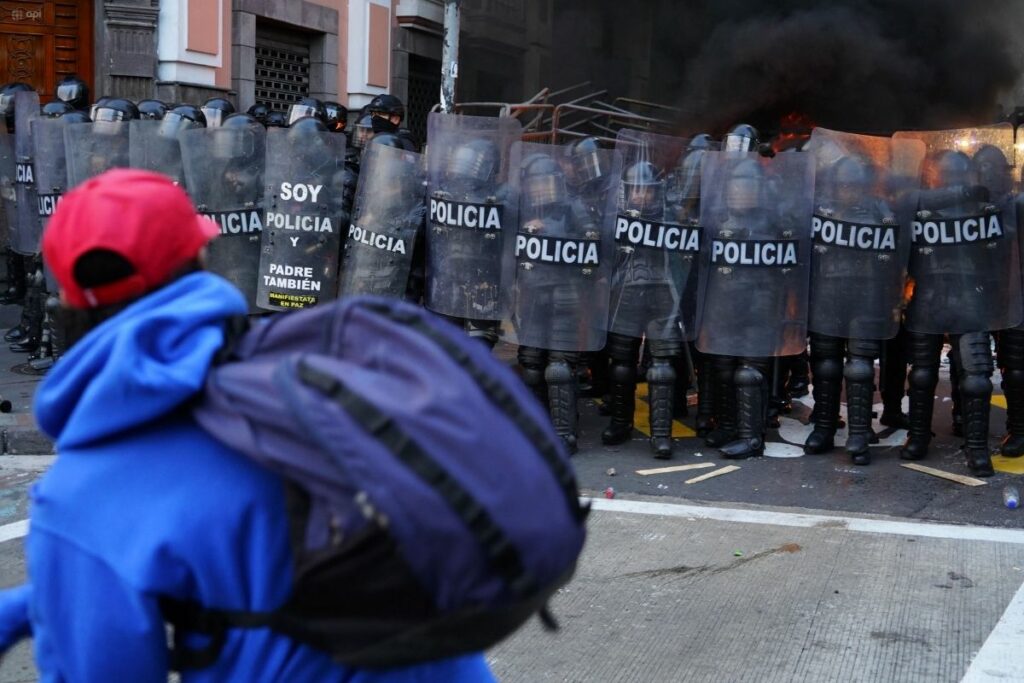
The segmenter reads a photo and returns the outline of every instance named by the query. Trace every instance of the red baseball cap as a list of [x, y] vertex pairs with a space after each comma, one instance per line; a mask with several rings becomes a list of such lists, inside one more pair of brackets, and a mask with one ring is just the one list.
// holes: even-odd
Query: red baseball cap
[[[216, 223], [198, 214], [186, 193], [165, 176], [147, 171], [118, 168], [89, 180], [63, 196], [47, 226], [42, 241], [43, 257], [60, 286], [67, 306], [83, 309], [116, 304], [136, 298], [168, 282], [174, 273], [196, 258], [203, 247], [220, 232]], [[74, 272], [79, 258], [94, 250], [104, 250], [116, 253], [132, 265], [135, 273], [99, 287], [84, 288], [75, 281]]]

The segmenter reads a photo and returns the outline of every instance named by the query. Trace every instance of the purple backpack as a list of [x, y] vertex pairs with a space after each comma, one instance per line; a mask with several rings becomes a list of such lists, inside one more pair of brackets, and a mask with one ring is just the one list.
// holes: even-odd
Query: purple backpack
[[[215, 438], [278, 473], [287, 481], [294, 563], [290, 601], [273, 613], [226, 612], [183, 603], [165, 603], [164, 614], [175, 627], [177, 663], [184, 669], [214, 662], [228, 627], [271, 627], [323, 650], [344, 664], [371, 668], [401, 666], [484, 650], [501, 641], [535, 613], [553, 628], [546, 606], [553, 593], [571, 578], [584, 542], [587, 509], [581, 505], [571, 463], [545, 412], [513, 372], [490, 354], [486, 347], [423, 309], [399, 300], [357, 296], [312, 309], [263, 320], [232, 335], [209, 374], [204, 394], [193, 413], [201, 426]], [[210, 648], [185, 651], [181, 637], [189, 631], [211, 635]]]

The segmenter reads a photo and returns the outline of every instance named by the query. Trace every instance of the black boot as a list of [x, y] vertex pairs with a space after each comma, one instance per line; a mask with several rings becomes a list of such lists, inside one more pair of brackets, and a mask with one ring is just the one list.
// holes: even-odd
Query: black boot
[[695, 424], [697, 437], [705, 438], [714, 427], [713, 388], [715, 383], [714, 381], [712, 364], [709, 357], [702, 354], [696, 357], [698, 388], [697, 414]]
[[20, 323], [18, 325], [4, 333], [4, 341], [8, 343], [16, 343], [24, 340], [28, 332], [25, 326]]
[[562, 439], [571, 455], [576, 453], [578, 446], [578, 413], [577, 409], [578, 393], [578, 385], [574, 367], [566, 356], [553, 354], [544, 374], [548, 389], [550, 414], [555, 431]]
[[7, 269], [7, 288], [0, 296], [0, 303], [5, 305], [21, 303], [25, 295], [25, 283], [26, 277], [25, 262], [26, 258], [7, 248], [5, 254]]
[[965, 453], [968, 467], [976, 476], [989, 477], [994, 475], [988, 442], [992, 387], [989, 377], [992, 370], [990, 338], [988, 333], [969, 333], [963, 335], [954, 342], [954, 350], [958, 358], [961, 371], [960, 389], [964, 421]]
[[688, 404], [688, 392], [691, 387], [688, 385], [688, 381], [680, 381], [680, 378], [687, 378], [691, 376], [691, 371], [686, 358], [680, 350], [679, 354], [672, 359], [672, 365], [674, 369], [675, 380], [673, 382], [673, 417], [681, 419], [688, 417], [689, 413]]
[[607, 445], [616, 445], [624, 442], [632, 437], [637, 376], [636, 371], [637, 356], [639, 352], [640, 340], [615, 334], [609, 334], [608, 349], [611, 358], [610, 375], [610, 423], [601, 434], [602, 442]]
[[656, 346], [653, 356], [652, 364], [647, 373], [650, 410], [650, 445], [655, 457], [661, 459], [671, 459], [673, 449], [672, 434], [674, 391], [677, 376], [669, 358], [659, 356], [659, 350]]
[[811, 338], [811, 357], [813, 384], [813, 394], [815, 403], [814, 418], [814, 429], [805, 442], [804, 451], [808, 454], [822, 454], [833, 450], [835, 434], [839, 423], [839, 414], [842, 385], [842, 360], [844, 343], [842, 339], [814, 334]]
[[705, 444], [710, 447], [719, 448], [731, 442], [736, 438], [737, 430], [737, 414], [736, 391], [734, 381], [736, 362], [735, 357], [721, 356], [711, 356], [707, 359], [713, 369], [713, 378], [715, 382], [713, 393], [715, 420], [715, 428], [705, 436]]
[[959, 385], [962, 374], [962, 370], [960, 361], [956, 356], [955, 349], [951, 349], [947, 356], [949, 363], [950, 390], [952, 407], [951, 418], [951, 433], [955, 436], [960, 437], [964, 437], [964, 421], [962, 403], [962, 396]]
[[736, 371], [735, 378], [737, 401], [737, 439], [721, 448], [722, 456], [727, 459], [744, 459], [761, 456], [764, 452], [764, 442], [766, 410], [766, 398], [765, 373], [769, 371], [769, 364], [744, 358]]
[[850, 355], [844, 370], [848, 413], [848, 436], [846, 450], [855, 465], [865, 466], [871, 463], [870, 444], [874, 435], [871, 426], [874, 371], [873, 361], [880, 351], [880, 342], [868, 340], [849, 340]]
[[907, 460], [920, 460], [926, 457], [932, 434], [931, 425], [934, 402], [934, 394], [938, 381], [939, 360], [942, 346], [942, 336], [912, 333], [909, 340], [912, 362], [912, 366], [909, 376], [909, 387], [910, 407], [908, 437], [900, 453], [901, 458]]
[[881, 425], [896, 429], [909, 429], [909, 418], [902, 411], [902, 401], [906, 391], [907, 373], [907, 333], [902, 327], [896, 337], [883, 343], [883, 353], [880, 366], [880, 390], [883, 406], [883, 412], [879, 419]]
[[786, 391], [790, 398], [799, 398], [808, 395], [810, 382], [808, 355], [806, 351], [790, 359], [790, 374], [786, 386]]

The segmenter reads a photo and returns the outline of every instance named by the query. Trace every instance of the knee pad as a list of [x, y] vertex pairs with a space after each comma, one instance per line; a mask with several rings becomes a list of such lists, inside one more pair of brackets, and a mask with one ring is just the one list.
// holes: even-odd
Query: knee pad
[[837, 380], [841, 378], [843, 374], [843, 367], [840, 357], [828, 357], [826, 358], [817, 358], [812, 365], [812, 374], [815, 380]]
[[663, 359], [656, 358], [648, 370], [646, 376], [649, 383], [654, 384], [673, 384], [676, 379], [676, 373], [672, 364]]
[[550, 384], [567, 384], [574, 380], [574, 376], [570, 365], [564, 359], [551, 361], [547, 366], [544, 372], [544, 379]]
[[992, 391], [992, 384], [989, 378], [985, 375], [973, 374], [969, 374], [961, 377], [959, 388], [962, 396], [966, 398], [980, 398], [990, 395]]
[[847, 363], [844, 369], [844, 375], [847, 381], [852, 382], [865, 383], [874, 380], [874, 370], [873, 365], [867, 358], [851, 358]]
[[763, 384], [764, 380], [764, 376], [760, 370], [754, 367], [747, 365], [742, 365], [735, 370], [734, 377], [735, 384], [739, 387], [744, 387], [759, 386]]
[[908, 383], [911, 388], [920, 389], [927, 389], [934, 386], [937, 382], [938, 378], [938, 367], [926, 366], [928, 367], [913, 367], [908, 376]]

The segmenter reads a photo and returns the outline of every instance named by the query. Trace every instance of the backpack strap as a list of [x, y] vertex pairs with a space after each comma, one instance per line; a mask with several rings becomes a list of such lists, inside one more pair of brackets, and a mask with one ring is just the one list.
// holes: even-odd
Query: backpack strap
[[[274, 614], [267, 612], [250, 612], [207, 608], [195, 602], [163, 597], [158, 601], [165, 621], [172, 626], [173, 634], [169, 666], [170, 670], [179, 672], [191, 669], [202, 669], [213, 665], [220, 656], [229, 628], [252, 628], [273, 627]], [[190, 648], [185, 643], [185, 633], [196, 633], [209, 637], [209, 643], [201, 648]]]
[[384, 303], [366, 302], [365, 307], [397, 323], [409, 326], [433, 342], [476, 381], [493, 404], [505, 413], [528, 439], [551, 470], [562, 492], [571, 514], [580, 524], [586, 519], [590, 511], [590, 505], [581, 505], [577, 483], [571, 470], [559, 455], [558, 448], [545, 432], [527, 413], [512, 394], [498, 379], [475, 363], [470, 355], [453, 343], [443, 334], [424, 321], [422, 317], [411, 312], [394, 310]]
[[472, 533], [486, 554], [493, 569], [502, 577], [512, 593], [518, 598], [528, 597], [538, 591], [538, 585], [523, 565], [517, 548], [493, 519], [485, 507], [480, 504], [465, 487], [434, 461], [391, 417], [350, 389], [338, 378], [321, 372], [300, 361], [298, 365], [298, 375], [301, 382], [317, 390], [335, 402], [404, 464], [434, 489], [459, 517]]

